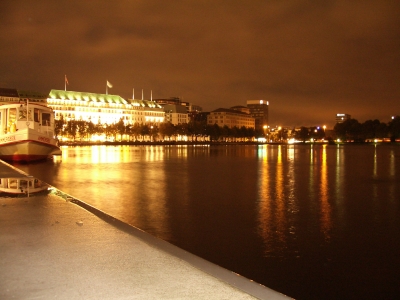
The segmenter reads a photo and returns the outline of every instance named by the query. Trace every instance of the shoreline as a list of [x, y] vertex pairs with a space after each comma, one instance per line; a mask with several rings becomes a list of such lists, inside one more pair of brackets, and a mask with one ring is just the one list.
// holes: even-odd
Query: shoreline
[[302, 142], [297, 143], [277, 142], [264, 142], [262, 143], [253, 141], [249, 142], [237, 142], [215, 141], [207, 141], [203, 142], [199, 141], [194, 142], [190, 141], [158, 141], [154, 142], [146, 141], [129, 141], [107, 142], [94, 142], [77, 141], [73, 142], [60, 142], [58, 146], [100, 146], [98, 145], [115, 146], [123, 145], [138, 146], [150, 145], [161, 146], [173, 146], [177, 145], [194, 146], [224, 146], [228, 145], [232, 146], [237, 145], [253, 145], [257, 146], [262, 145], [372, 145], [400, 145], [400, 142], [397, 141], [393, 142], [351, 142], [325, 142], [327, 143], [317, 142], [310, 143]]

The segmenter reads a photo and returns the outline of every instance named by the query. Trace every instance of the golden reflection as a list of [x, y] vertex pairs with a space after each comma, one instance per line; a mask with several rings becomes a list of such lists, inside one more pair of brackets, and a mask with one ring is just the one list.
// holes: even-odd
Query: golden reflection
[[344, 162], [342, 158], [344, 156], [342, 147], [338, 145], [336, 149], [336, 162], [335, 183], [335, 191], [337, 204], [341, 203], [343, 199], [343, 179], [345, 174], [344, 173]]
[[[73, 159], [80, 164], [96, 164], [103, 163], [112, 164], [130, 161], [132, 148], [128, 146], [115, 146], [97, 145], [92, 146], [88, 146], [72, 148], [68, 147], [62, 147], [61, 161], [67, 161]], [[70, 155], [74, 155], [74, 157], [70, 157]]]
[[260, 233], [266, 245], [267, 252], [269, 248], [269, 241], [273, 239], [271, 236], [274, 232], [273, 228], [272, 219], [271, 202], [272, 200], [270, 196], [270, 173], [268, 159], [268, 145], [264, 145], [263, 147], [259, 147], [258, 155], [262, 158], [260, 164], [258, 180], [259, 205], [259, 223]]
[[[373, 178], [375, 178], [376, 179], [378, 175], [378, 168], [377, 151], [377, 146], [375, 143], [374, 148], [374, 156], [373, 173]], [[375, 184], [372, 186], [374, 199], [378, 199], [378, 189], [376, 184]]]
[[159, 161], [163, 159], [164, 155], [164, 150], [162, 147], [156, 146], [147, 146], [143, 149], [145, 149], [145, 160], [151, 162]]
[[259, 226], [260, 234], [265, 244], [267, 255], [274, 249], [276, 250], [276, 243], [273, 248], [271, 246], [276, 238], [281, 243], [280, 247], [285, 248], [287, 227], [286, 224], [286, 215], [284, 185], [283, 171], [284, 166], [283, 161], [283, 147], [279, 145], [275, 154], [276, 147], [272, 147], [265, 145], [262, 149], [258, 151], [258, 155], [261, 156], [258, 180], [259, 206]]
[[[165, 159], [164, 155], [166, 151], [164, 147], [152, 146], [129, 147], [123, 146], [93, 146], [86, 147], [63, 149], [63, 161], [68, 161], [69, 168], [61, 168], [59, 175], [61, 182], [70, 182], [70, 186], [62, 187], [62, 190], [100, 209], [122, 217], [124, 221], [129, 220], [134, 224], [152, 224], [152, 231], [157, 233], [162, 238], [168, 239], [169, 229], [167, 214], [165, 191], [166, 190]], [[132, 161], [137, 163], [134, 168], [130, 167]], [[86, 183], [91, 186], [90, 190], [85, 189]], [[90, 167], [82, 166], [87, 163]], [[119, 205], [114, 205], [115, 201]], [[124, 164], [125, 160], [129, 163]]]
[[[289, 146], [288, 147], [288, 160], [287, 158], [288, 166], [288, 170], [287, 172], [288, 176], [287, 180], [288, 180], [287, 184], [288, 202], [288, 211], [293, 214], [298, 212], [299, 211], [298, 204], [295, 193], [295, 185], [296, 181], [295, 170], [295, 147], [297, 146], [291, 145]], [[291, 234], [294, 234], [294, 231], [295, 227], [291, 226]]]
[[183, 157], [187, 158], [188, 154], [188, 146], [186, 145], [182, 145], [178, 146], [178, 157]]
[[321, 171], [320, 190], [321, 212], [321, 221], [322, 231], [326, 239], [330, 239], [330, 232], [332, 227], [331, 214], [331, 207], [329, 203], [328, 190], [328, 173], [327, 156], [326, 149], [327, 145], [322, 145]]
[[137, 168], [129, 169], [129, 182], [130, 188], [124, 187], [125, 191], [130, 190], [129, 197], [122, 198], [122, 205], [116, 209], [119, 215], [124, 215], [135, 224], [141, 224], [143, 219], [146, 219], [146, 224], [150, 224], [152, 232], [154, 232], [160, 237], [164, 239], [169, 239], [170, 232], [169, 228], [167, 207], [166, 204], [167, 201], [165, 193], [166, 187], [166, 179], [164, 159], [165, 157], [165, 148], [156, 146], [146, 146], [138, 149], [140, 156], [144, 155], [146, 164], [141, 164]]
[[[139, 193], [146, 191], [146, 198], [147, 200], [140, 204], [141, 209], [133, 209], [132, 212], [136, 214], [136, 218], [143, 218], [145, 215], [148, 221], [154, 230], [158, 229], [162, 229], [163, 232], [159, 232], [158, 234], [162, 234], [163, 238], [171, 238], [164, 233], [170, 233], [166, 208], [166, 197], [165, 193], [166, 187], [166, 182], [164, 165], [162, 162], [162, 166], [155, 168], [147, 168], [142, 172], [134, 177], [135, 178], [142, 177], [140, 179], [142, 186], [138, 187], [143, 190]], [[158, 152], [153, 153], [158, 156]]]
[[315, 194], [314, 185], [314, 152], [313, 145], [311, 145], [310, 148], [310, 152], [309, 171], [309, 184], [310, 198], [314, 198]]
[[395, 153], [393, 149], [390, 151], [390, 155], [389, 172], [390, 176], [394, 176], [396, 175], [395, 160]]
[[377, 176], [377, 147], [376, 149], [377, 145], [375, 143], [374, 148], [374, 162], [373, 175], [375, 179]]
[[276, 172], [276, 197], [275, 201], [277, 202], [277, 212], [276, 216], [277, 228], [278, 239], [282, 242], [284, 241], [285, 224], [284, 219], [285, 221], [285, 206], [284, 191], [283, 193], [284, 187], [283, 171], [282, 156], [282, 146], [279, 144], [278, 149]]
[[[394, 178], [396, 174], [396, 170], [395, 166], [396, 164], [395, 157], [395, 153], [393, 149], [390, 152], [390, 156], [389, 171], [389, 175], [393, 178]], [[396, 201], [395, 194], [395, 185], [391, 184], [393, 185], [390, 185], [390, 191], [389, 195], [391, 196], [391, 201]]]

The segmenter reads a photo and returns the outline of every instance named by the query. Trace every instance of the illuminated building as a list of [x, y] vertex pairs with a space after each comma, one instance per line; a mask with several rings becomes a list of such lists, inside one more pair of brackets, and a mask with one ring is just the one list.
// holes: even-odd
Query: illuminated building
[[169, 122], [175, 125], [187, 123], [189, 122], [189, 119], [187, 111], [185, 106], [179, 105], [174, 105], [168, 104], [164, 106], [165, 118], [165, 122]]
[[20, 90], [7, 88], [0, 88], [0, 102], [14, 102], [25, 101], [41, 103], [45, 104], [46, 102], [47, 95], [42, 93], [37, 92]]
[[259, 129], [267, 128], [269, 124], [269, 102], [265, 100], [247, 100], [247, 106], [250, 110], [250, 114], [255, 120], [255, 129], [261, 130]]
[[250, 114], [250, 109], [248, 107], [242, 106], [234, 106], [232, 107], [231, 108], [231, 109], [243, 112], [249, 114]]
[[337, 115], [336, 113], [336, 123], [342, 123], [347, 120], [350, 119], [351, 119], [351, 115], [342, 113], [338, 113]]
[[77, 120], [90, 121], [94, 123], [107, 124], [117, 123], [122, 119], [125, 124], [132, 124], [136, 123], [145, 124], [159, 123], [164, 122], [165, 115], [162, 107], [153, 101], [145, 100], [130, 99], [126, 100], [117, 95], [101, 94], [92, 93], [57, 90], [51, 90], [47, 100], [48, 106], [54, 110], [56, 120], [60, 119], [62, 115], [65, 120]]
[[224, 127], [225, 125], [230, 128], [236, 127], [240, 128], [243, 126], [247, 128], [254, 128], [255, 124], [255, 119], [250, 115], [246, 113], [236, 110], [230, 109], [220, 108], [213, 111], [207, 116], [207, 124], [210, 125], [216, 124], [220, 127]]
[[165, 105], [169, 104], [174, 105], [180, 105], [181, 103], [181, 99], [178, 97], [169, 97], [171, 98], [155, 99], [153, 101], [162, 106]]
[[180, 105], [186, 108], [187, 113], [192, 112], [200, 112], [202, 111], [202, 107], [193, 104], [188, 102], [182, 101], [181, 102], [181, 98], [177, 97], [169, 97], [171, 98], [158, 99], [154, 99], [154, 103], [155, 102], [162, 106], [169, 105]]
[[202, 107], [198, 105], [195, 105], [191, 103], [187, 102], [181, 102], [181, 105], [185, 107], [186, 107], [186, 111], [189, 113], [196, 112], [202, 112]]
[[16, 102], [20, 100], [19, 95], [16, 89], [4, 88], [0, 88], [0, 102]]

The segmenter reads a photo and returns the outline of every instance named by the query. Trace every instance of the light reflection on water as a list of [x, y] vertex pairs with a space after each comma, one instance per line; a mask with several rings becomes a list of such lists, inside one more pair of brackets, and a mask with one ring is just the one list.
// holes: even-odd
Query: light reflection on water
[[[400, 240], [398, 233], [400, 226], [400, 148], [395, 146], [273, 145], [257, 146], [200, 146], [103, 146], [63, 148], [63, 155], [52, 162], [17, 166], [32, 175], [116, 217], [225, 267], [296, 298], [351, 299], [350, 295], [365, 299], [400, 291], [400, 285], [390, 285], [394, 281], [399, 284], [398, 273], [393, 266], [399, 264]], [[373, 274], [379, 268], [379, 276]]]

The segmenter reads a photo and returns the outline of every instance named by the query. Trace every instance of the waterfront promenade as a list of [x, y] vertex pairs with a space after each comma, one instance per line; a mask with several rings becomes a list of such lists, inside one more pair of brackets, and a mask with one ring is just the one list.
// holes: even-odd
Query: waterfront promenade
[[[202, 259], [129, 225], [125, 224], [90, 206], [59, 191], [54, 188], [51, 192], [14, 197], [0, 196], [0, 299], [232, 299], [290, 299], [279, 293]], [[27, 175], [0, 160], [0, 178], [27, 177]]]

